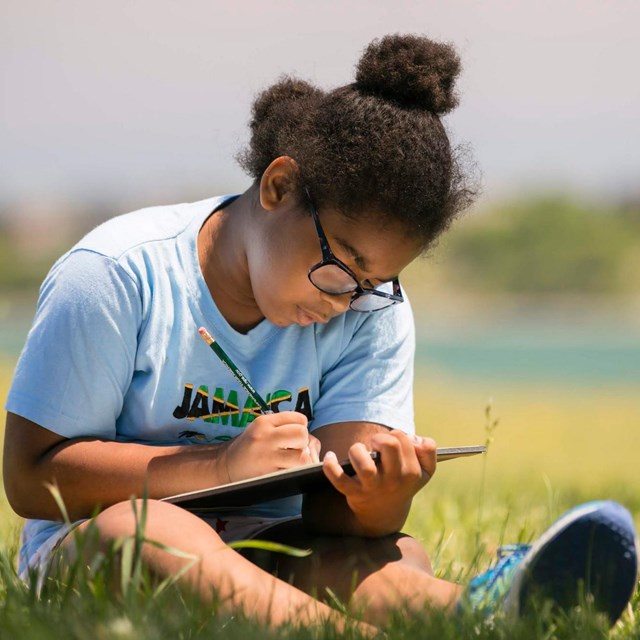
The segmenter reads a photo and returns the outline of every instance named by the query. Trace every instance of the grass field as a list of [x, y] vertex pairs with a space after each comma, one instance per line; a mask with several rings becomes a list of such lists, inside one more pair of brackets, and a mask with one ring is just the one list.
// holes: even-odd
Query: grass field
[[[433, 436], [442, 446], [483, 443], [492, 436], [487, 456], [443, 463], [431, 483], [416, 497], [406, 530], [425, 543], [439, 575], [462, 582], [488, 566], [497, 548], [501, 543], [530, 541], [569, 506], [594, 498], [612, 498], [627, 504], [640, 524], [640, 467], [637, 463], [640, 419], [640, 403], [634, 389], [614, 388], [564, 389], [515, 385], [489, 389], [482, 385], [461, 385], [424, 370], [416, 384], [416, 412], [419, 432]], [[2, 493], [0, 500], [0, 638], [143, 638], [266, 637], [271, 635], [239, 619], [228, 620], [171, 587], [159, 594], [143, 582], [127, 597], [113, 594], [100, 579], [74, 583], [73, 588], [50, 588], [39, 601], [17, 582], [12, 570], [20, 521], [12, 513]], [[606, 638], [640, 638], [640, 604], [636, 596], [634, 604], [610, 633], [600, 619], [582, 610], [559, 618], [542, 611], [536, 618], [518, 622], [498, 621], [492, 626], [482, 626], [473, 618], [455, 622], [438, 615], [410, 620], [400, 614], [387, 632], [390, 638]], [[340, 635], [330, 629], [290, 629], [271, 634], [277, 638], [332, 638]], [[0, 398], [6, 396], [11, 366], [9, 362], [0, 367]], [[489, 395], [494, 397], [488, 409]]]

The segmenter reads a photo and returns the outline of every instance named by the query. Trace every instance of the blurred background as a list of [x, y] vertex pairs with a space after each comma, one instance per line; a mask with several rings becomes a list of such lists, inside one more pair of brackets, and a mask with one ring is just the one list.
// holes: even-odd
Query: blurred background
[[[3, 398], [32, 317], [39, 283], [57, 256], [102, 219], [144, 206], [197, 199], [246, 189], [250, 183], [233, 160], [246, 141], [252, 96], [284, 73], [294, 74], [327, 88], [352, 82], [354, 65], [369, 40], [393, 32], [415, 32], [455, 43], [464, 61], [460, 107], [445, 120], [455, 142], [469, 145], [483, 175], [483, 193], [476, 206], [461, 219], [426, 258], [410, 268], [404, 278], [417, 318], [416, 409], [419, 429], [446, 445], [483, 443], [496, 420], [488, 467], [491, 481], [504, 488], [516, 477], [545, 492], [560, 486], [590, 495], [615, 495], [637, 503], [640, 414], [640, 86], [638, 79], [640, 4], [635, 0], [542, 0], [532, 3], [497, 0], [474, 1], [290, 0], [223, 2], [212, 0], [114, 0], [100, 4], [71, 0], [3, 0], [0, 9], [0, 353]], [[441, 470], [441, 484], [463, 482], [483, 464], [472, 460]]]

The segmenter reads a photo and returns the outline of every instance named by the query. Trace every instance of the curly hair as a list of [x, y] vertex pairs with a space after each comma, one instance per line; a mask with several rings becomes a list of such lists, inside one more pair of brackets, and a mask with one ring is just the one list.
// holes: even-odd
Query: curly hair
[[286, 76], [257, 96], [253, 106], [250, 145], [237, 157], [241, 165], [257, 182], [275, 157], [289, 156], [295, 159], [300, 169], [298, 186], [301, 199], [304, 186], [309, 189], [318, 207], [331, 206], [350, 218], [367, 215], [377, 215], [382, 225], [388, 222], [401, 222], [409, 235], [419, 238], [425, 249], [448, 227], [455, 216], [473, 201], [477, 191], [464, 146], [453, 148], [440, 117], [458, 105], [454, 84], [462, 66], [453, 45], [414, 35], [390, 35], [373, 42], [366, 48], [357, 66], [354, 83], [326, 92], [302, 80]]

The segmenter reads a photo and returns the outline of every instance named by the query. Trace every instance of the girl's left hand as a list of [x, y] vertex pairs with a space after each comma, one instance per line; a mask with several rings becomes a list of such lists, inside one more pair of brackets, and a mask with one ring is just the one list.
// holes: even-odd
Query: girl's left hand
[[348, 476], [339, 464], [336, 455], [330, 451], [324, 455], [324, 472], [334, 487], [343, 494], [364, 535], [373, 536], [387, 535], [399, 531], [407, 517], [413, 496], [430, 480], [436, 469], [436, 444], [434, 439], [408, 435], [401, 431], [396, 430], [386, 433], [377, 433], [371, 437], [370, 449], [378, 452], [380, 457], [378, 464], [373, 460], [364, 444], [360, 443], [353, 444], [347, 453], [355, 471], [355, 476]]

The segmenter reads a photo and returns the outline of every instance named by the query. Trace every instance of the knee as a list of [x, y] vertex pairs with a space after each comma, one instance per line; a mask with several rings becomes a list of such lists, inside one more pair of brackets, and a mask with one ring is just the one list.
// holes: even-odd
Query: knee
[[205, 522], [196, 516], [174, 505], [154, 500], [147, 500], [145, 505], [141, 499], [118, 503], [107, 508], [93, 519], [82, 524], [77, 533], [68, 537], [63, 546], [64, 563], [74, 562], [80, 555], [89, 563], [99, 553], [116, 558], [122, 553], [124, 543], [135, 536], [142, 540], [141, 555], [143, 563], [148, 566], [152, 574], [173, 575], [187, 565], [197, 567], [205, 555], [228, 548], [215, 531]]
[[405, 534], [400, 533], [375, 539], [350, 539], [347, 544], [347, 555], [359, 560], [358, 564], [369, 566], [383, 566], [389, 564], [393, 564], [409, 566], [427, 573], [433, 575], [432, 565], [424, 547], [419, 541]]
[[396, 544], [401, 554], [402, 562], [408, 564], [424, 571], [430, 575], [433, 575], [433, 570], [431, 562], [425, 549], [421, 543], [408, 535], [400, 534], [396, 540]]
[[107, 508], [92, 519], [81, 524], [78, 529], [66, 538], [52, 566], [51, 574], [62, 573], [78, 562], [90, 570], [102, 572], [103, 577], [112, 581], [113, 588], [119, 588], [122, 578], [121, 560], [128, 545], [134, 543], [134, 537], [141, 541], [139, 561], [143, 563], [153, 578], [179, 575], [185, 571], [197, 577], [203, 556], [212, 548], [226, 547], [215, 531], [199, 518], [176, 506], [153, 500], [137, 500], [118, 503]]
[[[93, 521], [89, 521], [87, 528], [96, 528], [100, 533], [100, 538], [106, 541], [133, 535], [137, 532], [143, 532], [146, 538], [149, 527], [153, 528], [157, 521], [164, 519], [166, 523], [170, 523], [170, 513], [165, 513], [164, 503], [154, 500], [147, 500], [146, 503], [140, 499], [120, 502], [107, 508], [96, 516]], [[172, 508], [173, 505], [165, 505]]]
[[120, 539], [137, 535], [147, 541], [151, 541], [188, 552], [197, 553], [200, 547], [206, 546], [215, 547], [225, 545], [217, 533], [204, 521], [181, 508], [163, 501], [138, 499], [118, 503], [109, 507], [100, 513], [92, 520], [82, 525], [88, 535], [93, 531], [93, 538], [99, 540], [99, 546], [109, 545]]

